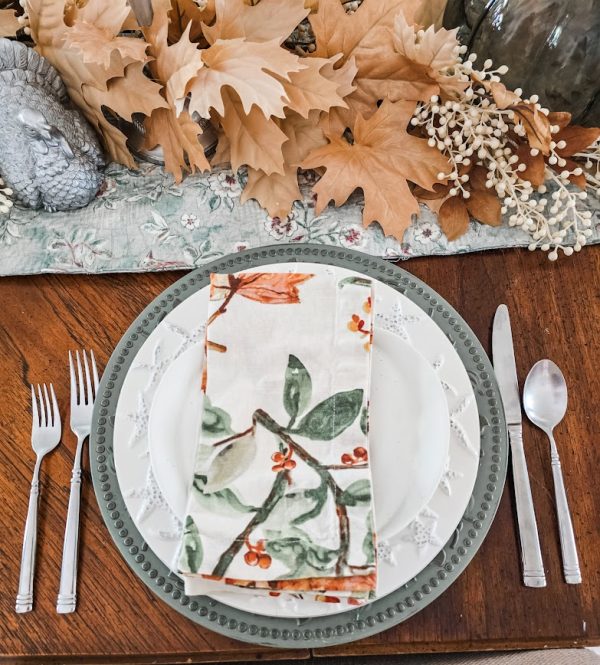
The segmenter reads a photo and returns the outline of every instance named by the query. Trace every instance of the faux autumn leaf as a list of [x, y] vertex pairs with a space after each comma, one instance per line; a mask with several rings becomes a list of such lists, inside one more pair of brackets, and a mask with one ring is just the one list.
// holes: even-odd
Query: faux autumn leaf
[[447, 168], [447, 162], [437, 150], [428, 146], [427, 141], [408, 134], [406, 129], [416, 106], [411, 102], [401, 102], [393, 103], [386, 100], [368, 121], [358, 115], [353, 130], [354, 144], [338, 136], [329, 136], [330, 144], [314, 150], [302, 164], [303, 168], [326, 167], [326, 172], [314, 188], [317, 198], [316, 211], [318, 215], [332, 198], [337, 206], [345, 202], [355, 189], [362, 188], [365, 199], [362, 223], [366, 226], [373, 221], [378, 221], [387, 233], [392, 233], [400, 239], [411, 221], [411, 215], [418, 212], [418, 205], [409, 188], [407, 180], [430, 190], [437, 181], [437, 174]]
[[502, 223], [501, 203], [497, 195], [489, 190], [470, 190], [470, 197], [465, 200], [466, 207], [471, 216], [478, 221], [490, 226], [498, 226]]
[[189, 26], [189, 37], [193, 42], [204, 41], [202, 29], [202, 23], [209, 24], [215, 19], [215, 4], [214, 0], [208, 0], [202, 10], [194, 0], [171, 0], [171, 10], [169, 14], [168, 33], [168, 40], [169, 44], [176, 43], [181, 37]]
[[557, 154], [563, 157], [570, 157], [577, 153], [583, 152], [595, 142], [600, 136], [600, 127], [585, 127], [574, 125], [569, 125], [561, 129], [557, 134], [553, 135], [553, 139], [557, 144], [562, 141], [566, 141], [566, 147], [556, 149]]
[[533, 104], [526, 102], [521, 102], [507, 107], [515, 113], [515, 122], [521, 124], [525, 130], [529, 144], [533, 148], [540, 150], [544, 155], [548, 155], [550, 151], [550, 144], [552, 137], [548, 117], [542, 113]]
[[531, 155], [531, 149], [529, 145], [525, 144], [520, 144], [515, 153], [519, 159], [519, 163], [525, 164], [526, 169], [519, 174], [521, 178], [530, 182], [534, 188], [540, 187], [545, 182], [545, 161], [543, 155], [539, 152], [535, 155]]
[[198, 139], [201, 129], [199, 125], [193, 121], [187, 111], [177, 114], [175, 109], [176, 101], [185, 96], [185, 90], [187, 83], [202, 66], [200, 54], [195, 44], [190, 41], [191, 24], [188, 24], [178, 41], [172, 45], [168, 44], [169, 22], [167, 13], [171, 0], [153, 0], [154, 17], [151, 25], [143, 29], [144, 35], [150, 46], [148, 51], [154, 59], [148, 64], [152, 77], [164, 85], [163, 93], [169, 103], [169, 107], [154, 110], [145, 121], [146, 130], [145, 145], [148, 149], [154, 149], [158, 144], [162, 147], [166, 170], [173, 174], [176, 182], [181, 182], [184, 172], [193, 172], [197, 170], [209, 170], [209, 165], [204, 153], [204, 149]]
[[17, 20], [16, 11], [9, 9], [0, 10], [0, 37], [14, 37], [21, 26]]
[[281, 45], [298, 25], [309, 13], [309, 9], [304, 7], [304, 0], [263, 0], [251, 7], [242, 0], [215, 0], [216, 20], [213, 26], [203, 26], [203, 32], [209, 44], [213, 44], [219, 39], [229, 39], [244, 38], [249, 41], [256, 42], [267, 42], [277, 38]]
[[277, 39], [262, 43], [249, 42], [242, 38], [225, 40], [217, 39], [212, 46], [202, 51], [204, 66], [188, 87], [191, 94], [190, 111], [198, 113], [201, 117], [208, 118], [210, 109], [215, 109], [221, 116], [225, 113], [223, 88], [227, 86], [234, 89], [241, 101], [245, 113], [249, 114], [254, 104], [267, 116], [284, 117], [285, 89], [280, 79], [289, 80], [289, 73], [303, 69], [298, 57], [281, 48]]
[[311, 55], [315, 57], [331, 57], [342, 52], [338, 68], [354, 57], [358, 71], [355, 79], [356, 91], [345, 100], [353, 112], [337, 113], [339, 120], [337, 127], [351, 126], [356, 112], [366, 116], [371, 114], [377, 101], [387, 97], [393, 101], [401, 99], [426, 99], [438, 89], [428, 81], [422, 83], [423, 73], [407, 67], [407, 60], [394, 51], [390, 31], [399, 12], [403, 10], [408, 20], [412, 21], [414, 10], [418, 3], [414, 0], [365, 0], [354, 14], [348, 16], [339, 0], [320, 0], [317, 13], [310, 15], [309, 20], [316, 38], [316, 49]]
[[241, 203], [253, 198], [273, 217], [285, 218], [290, 211], [294, 201], [301, 199], [301, 194], [298, 186], [297, 173], [299, 166], [311, 151], [325, 144], [326, 140], [322, 131], [317, 125], [318, 112], [314, 111], [306, 119], [295, 113], [289, 113], [285, 119], [277, 123], [288, 139], [283, 145], [283, 154], [285, 162], [283, 174], [274, 173], [269, 176], [262, 171], [248, 168], [248, 180], [241, 196]]
[[[65, 0], [28, 0], [31, 34], [36, 46], [36, 50], [48, 60], [59, 72], [75, 105], [79, 107], [93, 127], [99, 131], [110, 158], [131, 168], [135, 168], [136, 164], [128, 149], [126, 136], [106, 119], [102, 106], [112, 109], [120, 104], [118, 98], [121, 88], [115, 81], [122, 78], [132, 82], [138, 72], [133, 68], [125, 70], [132, 60], [123, 58], [118, 50], [113, 50], [110, 60], [110, 66], [105, 68], [95, 63], [85, 63], [77, 50], [66, 47], [65, 43], [72, 28], [65, 24]], [[147, 110], [151, 107], [157, 108], [166, 106], [166, 102], [160, 94], [160, 86], [145, 78], [143, 89], [139, 91]], [[76, 21], [81, 9], [69, 5], [70, 21]], [[115, 3], [111, 3], [111, 10], [122, 5], [126, 0], [119, 0]], [[124, 12], [116, 12], [123, 16]]]
[[442, 27], [444, 14], [447, 4], [447, 0], [427, 0], [422, 2], [420, 7], [416, 9], [413, 19], [416, 24], [426, 27], [433, 26], [437, 30]]
[[[289, 73], [289, 81], [280, 79], [284, 86], [287, 106], [307, 119], [310, 111], [315, 110], [328, 111], [333, 107], [347, 107], [342, 97], [339, 93], [340, 83], [334, 78], [329, 78], [322, 74], [322, 70], [329, 71], [333, 70], [333, 63], [330, 59], [314, 58], [306, 58], [302, 59], [303, 70]], [[341, 83], [342, 88], [345, 83]]]
[[283, 173], [284, 165], [282, 146], [287, 137], [279, 128], [273, 119], [268, 119], [258, 107], [253, 106], [249, 113], [245, 112], [241, 101], [235, 92], [224, 88], [223, 93], [224, 114], [220, 119], [221, 126], [229, 144], [230, 156], [232, 168], [236, 170], [243, 164], [263, 171], [268, 174], [275, 173]]
[[451, 197], [446, 200], [440, 208], [438, 219], [439, 224], [449, 241], [452, 241], [463, 235], [468, 230], [469, 224], [469, 216], [465, 202], [461, 197]]
[[89, 0], [77, 13], [72, 25], [65, 35], [65, 46], [79, 52], [84, 63], [95, 63], [106, 69], [109, 68], [113, 51], [118, 51], [122, 58], [142, 62], [147, 60], [146, 52], [147, 44], [142, 40], [134, 37], [118, 36], [131, 11], [126, 0], [118, 0], [108, 3], [103, 0]]

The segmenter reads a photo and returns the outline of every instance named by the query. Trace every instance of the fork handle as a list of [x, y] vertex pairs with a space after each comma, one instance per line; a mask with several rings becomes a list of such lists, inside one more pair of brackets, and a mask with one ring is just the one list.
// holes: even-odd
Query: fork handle
[[76, 607], [77, 569], [80, 506], [82, 477], [81, 464], [81, 456], [84, 437], [78, 437], [77, 446], [70, 485], [70, 491], [62, 558], [60, 583], [56, 609], [61, 614], [74, 612]]
[[22, 551], [18, 592], [17, 591], [15, 610], [18, 613], [25, 613], [31, 611], [33, 606], [33, 584], [35, 564], [37, 533], [37, 520], [39, 489], [38, 470], [39, 472], [39, 460], [35, 468], [30, 491], [28, 510], [27, 514]]

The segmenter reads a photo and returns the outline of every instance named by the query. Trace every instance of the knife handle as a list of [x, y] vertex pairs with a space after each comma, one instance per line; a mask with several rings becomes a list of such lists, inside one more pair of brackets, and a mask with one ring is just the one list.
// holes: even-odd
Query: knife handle
[[523, 443], [522, 429], [521, 425], [509, 425], [508, 430], [511, 447], [514, 484], [518, 525], [519, 529], [523, 572], [523, 579], [525, 586], [534, 587], [545, 587], [546, 583], [538, 532]]

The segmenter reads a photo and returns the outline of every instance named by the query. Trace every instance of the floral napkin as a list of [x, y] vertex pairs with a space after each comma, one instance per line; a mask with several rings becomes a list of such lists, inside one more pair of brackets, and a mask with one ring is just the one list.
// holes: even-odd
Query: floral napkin
[[178, 560], [178, 572], [184, 576], [187, 593], [196, 594], [218, 590], [249, 588], [254, 591], [307, 593], [320, 600], [369, 598], [376, 586], [375, 539], [368, 442], [368, 407], [372, 338], [372, 281], [358, 277], [340, 278], [333, 270], [316, 275], [295, 273], [240, 273], [233, 275], [212, 274], [206, 334], [203, 382], [204, 406], [193, 484], [189, 495], [186, 520]]

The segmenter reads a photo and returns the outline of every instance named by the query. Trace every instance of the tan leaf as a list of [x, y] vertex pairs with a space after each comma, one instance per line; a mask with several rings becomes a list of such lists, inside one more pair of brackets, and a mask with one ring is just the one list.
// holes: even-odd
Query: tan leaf
[[476, 164], [468, 171], [469, 175], [469, 181], [470, 191], [474, 190], [487, 191], [486, 183], [487, 181], [487, 169], [481, 165]]
[[151, 116], [145, 122], [146, 131], [145, 144], [148, 149], [152, 149], [159, 145], [163, 148], [163, 152], [166, 170], [174, 175], [176, 182], [181, 182], [184, 172], [189, 172], [210, 170], [210, 166], [205, 156], [203, 147], [197, 138], [202, 129], [196, 124], [185, 111], [177, 117], [173, 110], [160, 108], [153, 111]]
[[458, 49], [460, 45], [457, 39], [458, 28], [450, 31], [444, 29], [436, 30], [432, 25], [424, 31], [417, 31], [412, 23], [410, 25], [401, 11], [395, 18], [392, 36], [395, 49], [397, 53], [418, 64], [427, 66], [435, 70], [439, 70], [454, 66], [458, 63]]
[[214, 108], [220, 115], [224, 115], [224, 87], [228, 86], [234, 89], [239, 96], [245, 113], [249, 115], [254, 104], [267, 116], [284, 117], [285, 91], [283, 84], [275, 76], [288, 80], [290, 72], [298, 71], [303, 68], [298, 57], [281, 48], [277, 40], [261, 43], [249, 42], [241, 38], [225, 40], [217, 40], [212, 46], [202, 51], [202, 58], [205, 65], [187, 88], [191, 94], [190, 109], [205, 118], [209, 117], [210, 108]]
[[241, 196], [242, 203], [252, 198], [256, 199], [259, 203], [273, 217], [285, 218], [290, 211], [294, 201], [302, 197], [298, 186], [297, 171], [300, 164], [308, 155], [311, 151], [325, 144], [326, 140], [322, 131], [316, 124], [316, 118], [317, 112], [313, 111], [312, 116], [306, 119], [295, 113], [290, 113], [284, 120], [279, 122], [280, 127], [287, 137], [287, 141], [283, 145], [283, 154], [285, 162], [284, 173], [267, 175], [262, 171], [254, 169], [248, 169], [248, 181]]
[[469, 198], [465, 200], [465, 204], [468, 211], [473, 218], [482, 223], [492, 226], [499, 226], [502, 221], [501, 207], [502, 205], [497, 195], [490, 190], [485, 191], [477, 190], [471, 190]]
[[14, 37], [21, 26], [17, 19], [16, 12], [10, 9], [2, 9], [0, 12], [0, 37]]
[[520, 103], [507, 107], [515, 112], [515, 121], [519, 123], [524, 127], [530, 147], [540, 150], [544, 155], [548, 155], [550, 151], [550, 143], [552, 139], [552, 135], [550, 129], [550, 123], [547, 116], [540, 112], [533, 104], [526, 102], [520, 102]]
[[560, 129], [564, 129], [571, 121], [572, 115], [568, 112], [549, 112], [548, 119], [551, 125], [558, 125]]
[[[577, 187], [582, 190], [586, 190], [587, 186], [587, 181], [584, 172], [578, 175], [571, 173], [568, 178], [569, 182]], [[564, 169], [565, 169], [571, 172], [581, 165], [575, 162], [576, 161], [570, 159], [566, 159], [566, 164], [562, 167], [553, 167], [558, 173]]]
[[148, 65], [154, 79], [162, 83], [165, 87], [165, 95], [171, 107], [181, 107], [180, 101], [186, 96], [186, 88], [188, 83], [203, 66], [200, 51], [190, 38], [191, 22], [189, 22], [177, 42], [170, 45], [168, 40], [169, 24], [167, 11], [171, 0], [153, 0], [154, 18], [151, 25], [143, 29], [144, 36], [150, 45], [149, 52], [154, 59]]
[[447, 199], [440, 208], [438, 221], [449, 242], [455, 240], [466, 233], [469, 227], [469, 216], [465, 202], [461, 197], [456, 196]]
[[168, 108], [168, 104], [160, 94], [161, 84], [156, 83], [143, 74], [143, 63], [136, 62], [126, 66], [124, 77], [118, 77], [108, 82], [108, 87], [106, 92], [90, 86], [86, 86], [85, 99], [96, 108], [107, 107], [123, 118], [131, 122], [133, 113], [140, 113], [149, 116], [155, 108]]
[[553, 135], [553, 140], [557, 143], [564, 140], [567, 144], [565, 148], [557, 148], [556, 151], [561, 157], [569, 157], [577, 153], [583, 152], [597, 140], [600, 136], [600, 127], [585, 127], [574, 125], [569, 125], [562, 129], [557, 134]]
[[65, 40], [65, 46], [78, 51], [81, 55], [84, 63], [95, 63], [107, 69], [110, 65], [112, 51], [117, 50], [124, 59], [145, 62], [148, 58], [146, 54], [147, 43], [139, 38], [114, 36], [108, 31], [86, 21], [78, 18], [72, 27], [67, 33]]
[[434, 26], [436, 30], [442, 27], [444, 14], [447, 4], [447, 0], [428, 0], [421, 3], [421, 5], [416, 11], [413, 18], [415, 24], [420, 25], [425, 27]]
[[197, 3], [192, 0], [171, 0], [171, 10], [169, 14], [168, 29], [168, 43], [172, 44], [178, 41], [190, 25], [188, 36], [193, 42], [204, 41], [202, 29], [202, 23], [208, 24], [212, 23], [215, 17], [215, 4], [214, 0], [208, 0], [204, 9], [200, 9]]
[[267, 42], [277, 39], [281, 45], [298, 25], [309, 13], [309, 9], [304, 7], [304, 0], [262, 0], [254, 6], [249, 6], [241, 0], [215, 0], [216, 20], [213, 26], [203, 26], [204, 34], [209, 44], [214, 44], [219, 38], [224, 40], [242, 38], [252, 42]]
[[521, 98], [513, 92], [509, 90], [501, 82], [491, 82], [486, 80], [481, 83], [491, 94], [495, 104], [500, 109], [505, 109], [511, 105], [518, 104], [521, 100]]
[[305, 68], [297, 72], [290, 72], [288, 81], [280, 79], [284, 87], [287, 100], [287, 106], [307, 119], [310, 110], [328, 111], [331, 107], [342, 106], [347, 106], [338, 92], [339, 87], [344, 87], [345, 83], [340, 84], [337, 80], [328, 78], [321, 73], [323, 69], [327, 71], [333, 70], [333, 63], [330, 59], [312, 58], [304, 58], [302, 62]]
[[420, 209], [408, 186], [408, 180], [430, 190], [437, 181], [437, 173], [447, 167], [447, 162], [435, 148], [430, 148], [425, 140], [409, 135], [406, 130], [415, 107], [415, 103], [407, 102], [393, 103], [385, 100], [373, 116], [366, 121], [361, 115], [357, 117], [353, 132], [354, 140], [353, 145], [338, 136], [329, 136], [330, 144], [314, 150], [302, 164], [303, 168], [326, 167], [326, 172], [314, 188], [317, 198], [316, 214], [320, 214], [330, 200], [341, 206], [355, 189], [362, 188], [365, 199], [362, 223], [366, 226], [376, 219], [387, 233], [392, 233], [400, 238], [410, 223], [412, 215]]
[[216, 150], [210, 162], [212, 166], [231, 163], [231, 153], [229, 140], [222, 130], [217, 131], [218, 139]]
[[352, 93], [356, 88], [353, 82], [358, 70], [354, 56], [347, 59], [344, 64], [337, 68], [335, 66], [344, 55], [340, 53], [325, 60], [326, 64], [321, 67], [321, 74], [327, 78], [336, 82], [338, 86], [337, 91], [338, 95], [343, 98]]
[[234, 91], [223, 90], [224, 115], [220, 120], [222, 128], [230, 143], [231, 163], [235, 171], [243, 164], [263, 171], [268, 174], [273, 173], [283, 173], [284, 161], [281, 147], [288, 137], [279, 128], [273, 119], [268, 119], [255, 105], [251, 108], [249, 114], [245, 112], [242, 103]]
[[421, 204], [422, 203], [434, 213], [439, 215], [439, 210], [441, 206], [448, 197], [449, 193], [450, 185], [440, 183], [433, 186], [433, 191], [427, 190], [418, 186], [413, 189], [413, 194]]
[[519, 174], [521, 178], [530, 182], [535, 189], [539, 187], [545, 182], [545, 163], [543, 155], [539, 153], [535, 156], [531, 156], [529, 145], [520, 145], [516, 152], [520, 163], [525, 164], [526, 169]]

